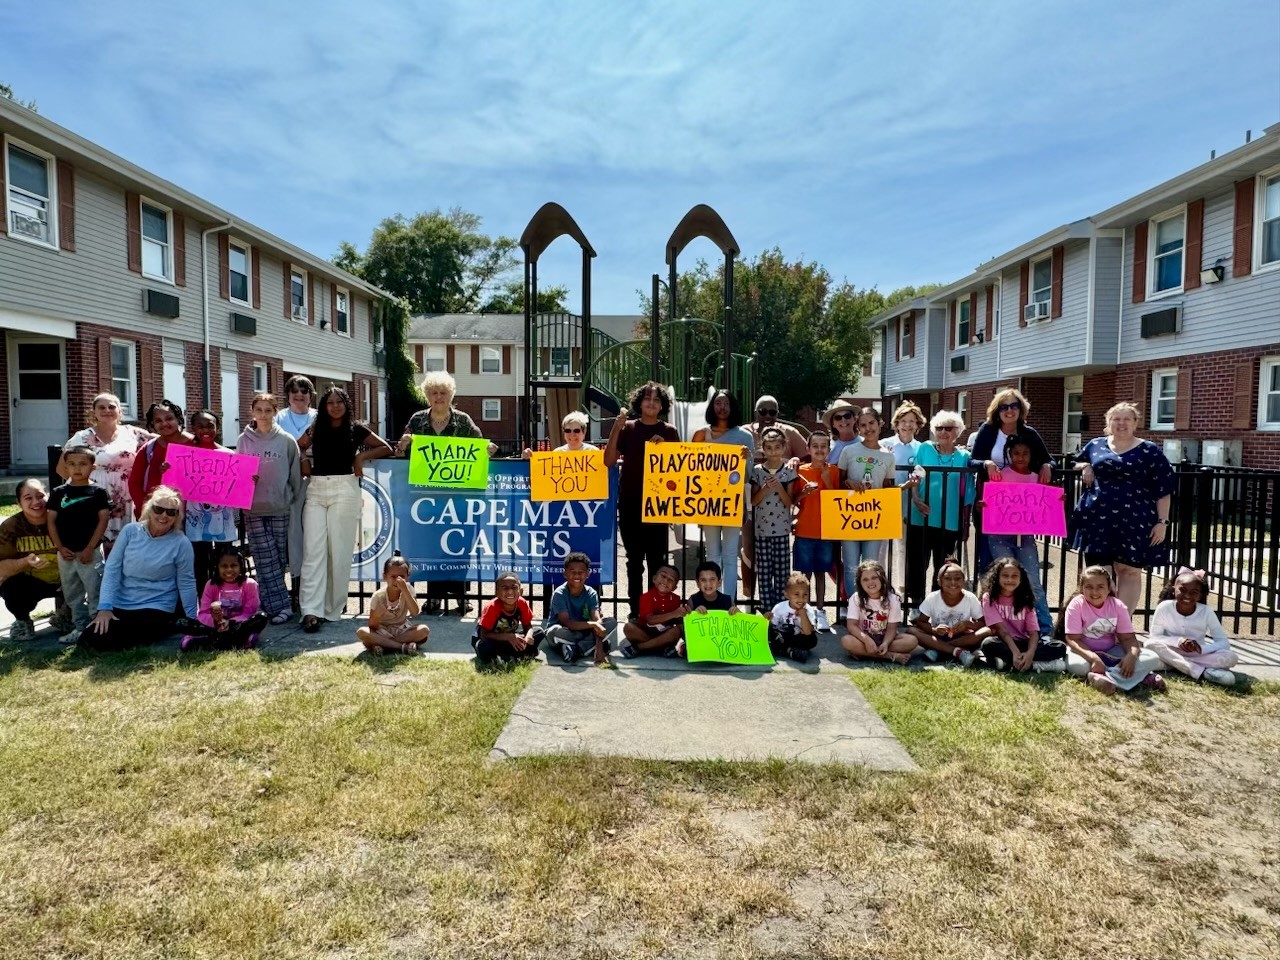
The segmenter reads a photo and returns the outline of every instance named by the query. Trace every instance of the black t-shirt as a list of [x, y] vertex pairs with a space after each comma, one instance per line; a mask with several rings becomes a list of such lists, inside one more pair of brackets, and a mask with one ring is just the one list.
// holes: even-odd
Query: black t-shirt
[[617, 449], [622, 459], [622, 464], [619, 485], [619, 503], [632, 502], [636, 504], [635, 508], [639, 513], [639, 503], [643, 493], [644, 457], [646, 445], [650, 439], [660, 436], [666, 441], [679, 442], [679, 435], [674, 427], [663, 421], [650, 425], [637, 420], [628, 420], [619, 436]]
[[352, 423], [348, 430], [321, 427], [318, 422], [312, 426], [312, 439], [311, 450], [313, 457], [311, 476], [343, 476], [352, 474], [354, 459], [363, 447], [365, 439], [372, 432], [360, 423]]
[[112, 509], [110, 500], [105, 489], [93, 483], [82, 486], [74, 486], [68, 483], [55, 487], [49, 498], [47, 508], [57, 512], [56, 527], [62, 546], [77, 552], [86, 547], [98, 525], [100, 511]]
[[723, 592], [718, 590], [714, 600], [708, 601], [699, 589], [688, 598], [687, 603], [690, 610], [696, 610], [700, 607], [704, 607], [709, 611], [716, 610], [729, 611], [734, 605], [733, 599]]

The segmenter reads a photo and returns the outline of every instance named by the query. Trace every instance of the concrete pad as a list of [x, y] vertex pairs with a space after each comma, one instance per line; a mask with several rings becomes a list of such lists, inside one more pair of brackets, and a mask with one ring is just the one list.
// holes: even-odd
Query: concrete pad
[[537, 671], [513, 707], [512, 715], [490, 754], [495, 759], [548, 754], [585, 754], [668, 760], [721, 759], [731, 760], [798, 759], [813, 763], [835, 762], [889, 771], [911, 771], [919, 768], [843, 672], [806, 676], [792, 670], [747, 674], [579, 668]]

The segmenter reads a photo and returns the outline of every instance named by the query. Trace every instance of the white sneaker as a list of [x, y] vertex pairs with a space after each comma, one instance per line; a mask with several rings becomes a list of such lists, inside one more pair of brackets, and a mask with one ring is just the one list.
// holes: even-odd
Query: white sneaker
[[826, 632], [831, 630], [830, 623], [824, 610], [819, 609], [815, 611], [815, 621], [814, 626], [817, 631]]
[[1042, 673], [1065, 673], [1066, 665], [1065, 659], [1060, 658], [1052, 661], [1039, 661], [1033, 662], [1032, 667], [1033, 672]]
[[938, 651], [934, 650], [931, 648], [923, 648], [923, 656], [931, 663], [937, 663], [939, 660], [939, 656]]
[[969, 668], [973, 665], [977, 658], [975, 654], [971, 651], [965, 650], [959, 650], [956, 654], [956, 658], [963, 668]]
[[1235, 685], [1237, 680], [1236, 676], [1232, 671], [1222, 668], [1206, 668], [1202, 675], [1202, 679], [1212, 683], [1226, 687], [1230, 687]]
[[84, 630], [74, 628], [73, 629], [59, 637], [59, 643], [63, 645], [73, 645], [78, 643], [80, 637]]

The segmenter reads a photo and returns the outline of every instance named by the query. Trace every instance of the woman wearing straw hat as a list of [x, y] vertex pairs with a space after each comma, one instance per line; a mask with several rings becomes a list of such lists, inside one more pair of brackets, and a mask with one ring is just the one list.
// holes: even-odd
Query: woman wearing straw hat
[[833, 465], [839, 465], [840, 456], [846, 447], [858, 443], [860, 439], [857, 432], [859, 408], [841, 398], [831, 405], [823, 414], [823, 422], [831, 436], [831, 449], [827, 462]]

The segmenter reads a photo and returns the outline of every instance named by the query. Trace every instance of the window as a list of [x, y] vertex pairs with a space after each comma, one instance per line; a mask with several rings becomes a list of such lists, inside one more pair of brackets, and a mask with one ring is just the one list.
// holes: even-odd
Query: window
[[[968, 415], [970, 407], [970, 391], [962, 391], [957, 394], [957, 411], [962, 421], [968, 426]], [[955, 440], [958, 444], [961, 438], [958, 434]]]
[[1152, 221], [1149, 235], [1151, 239], [1149, 273], [1152, 294], [1181, 291], [1183, 282], [1183, 261], [1185, 230], [1185, 209]]
[[424, 372], [441, 371], [446, 371], [446, 366], [447, 348], [444, 346], [427, 346], [424, 350]]
[[136, 369], [133, 343], [112, 341], [110, 348], [110, 357], [112, 384], [112, 391], [120, 399], [122, 416], [129, 419], [136, 419], [142, 416], [136, 405]]
[[1272, 357], [1262, 360], [1260, 375], [1260, 391], [1258, 421], [1258, 430], [1280, 431], [1280, 357]]
[[482, 373], [501, 373], [501, 350], [491, 347], [480, 347], [480, 369]]
[[1275, 265], [1280, 267], [1280, 171], [1274, 171], [1268, 175], [1264, 174], [1260, 179], [1259, 187], [1260, 201], [1260, 210], [1257, 216], [1259, 233], [1255, 247], [1259, 252], [1259, 266]]
[[999, 337], [1000, 326], [1002, 285], [998, 280], [991, 288], [990, 296], [992, 297], [992, 339]]
[[172, 281], [171, 244], [171, 212], [142, 200], [141, 207], [142, 259], [142, 271], [144, 275], [157, 279]]
[[875, 378], [880, 378], [882, 374], [882, 351], [880, 345], [877, 343], [872, 352], [871, 363], [871, 375]]
[[253, 373], [253, 392], [258, 393], [267, 392], [268, 388], [268, 369], [266, 363], [258, 362], [254, 362], [252, 367]]
[[56, 198], [54, 194], [53, 157], [8, 141], [6, 153], [7, 204], [9, 220], [8, 229], [11, 236], [51, 246], [56, 246]]
[[1084, 413], [1083, 404], [1083, 390], [1067, 390], [1065, 397], [1065, 421], [1066, 433], [1074, 435], [1082, 434], [1083, 430], [1082, 418]]
[[291, 301], [291, 317], [304, 323], [308, 321], [308, 312], [307, 293], [308, 289], [307, 274], [303, 271], [296, 269], [291, 269], [290, 297]]
[[230, 298], [246, 305], [250, 305], [250, 256], [248, 247], [236, 241], [231, 241], [228, 246], [229, 254], [229, 264]]
[[1175, 421], [1178, 373], [1177, 368], [1153, 370], [1151, 386], [1151, 429], [1173, 430]]
[[551, 374], [554, 376], [568, 376], [570, 372], [570, 347], [564, 346], [565, 347], [551, 347]]
[[335, 316], [334, 320], [336, 331], [344, 335], [350, 335], [349, 310], [349, 296], [347, 291], [340, 289], [335, 289]]
[[956, 322], [955, 341], [957, 348], [969, 346], [971, 331], [970, 300], [967, 296], [956, 301]]
[[1052, 292], [1052, 254], [1033, 262], [1031, 266], [1030, 303], [1047, 302], [1051, 300]]
[[900, 324], [900, 356], [904, 359], [910, 356], [911, 338], [911, 318], [903, 318]]
[[371, 382], [367, 379], [361, 381], [362, 391], [362, 409], [363, 418], [367, 421], [374, 419], [371, 408], [371, 401], [372, 397]]
[[483, 399], [482, 418], [485, 421], [498, 421], [502, 419], [500, 399]]

